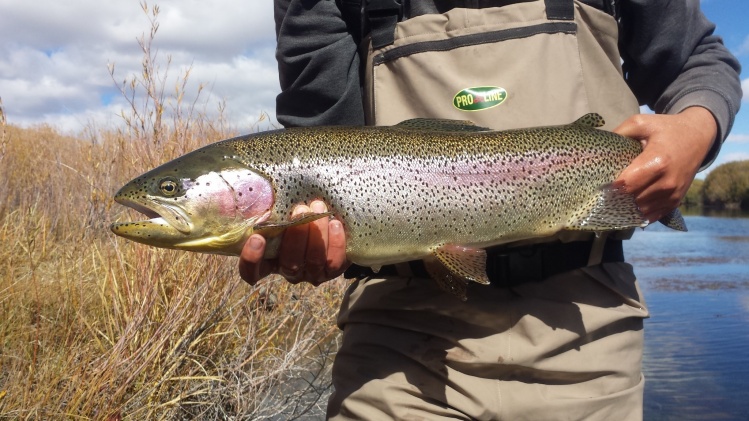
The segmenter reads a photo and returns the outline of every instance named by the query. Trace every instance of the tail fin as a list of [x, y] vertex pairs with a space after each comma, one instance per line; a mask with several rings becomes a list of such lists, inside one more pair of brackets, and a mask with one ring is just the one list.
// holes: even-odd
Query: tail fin
[[685, 232], [688, 231], [686, 224], [681, 213], [678, 208], [677, 208], [667, 215], [661, 218], [659, 222], [668, 227], [672, 229]]

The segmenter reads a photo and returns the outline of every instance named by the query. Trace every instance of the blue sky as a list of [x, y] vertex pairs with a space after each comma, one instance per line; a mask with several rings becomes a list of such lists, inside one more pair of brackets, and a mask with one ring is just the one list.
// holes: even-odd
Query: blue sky
[[[119, 82], [139, 72], [142, 56], [135, 38], [149, 30], [149, 23], [137, 0], [121, 1], [79, 0], [35, 0], [31, 2], [0, 0], [0, 94], [9, 123], [24, 126], [46, 123], [75, 134], [93, 122], [98, 128], [120, 123], [119, 112], [127, 107], [108, 72], [107, 65], [115, 65], [115, 79]], [[171, 86], [190, 68], [190, 82], [187, 87], [187, 99], [195, 94], [200, 84], [205, 86], [199, 105], [208, 113], [215, 112], [220, 102], [224, 102], [228, 120], [241, 132], [250, 131], [261, 112], [267, 113], [274, 120], [274, 101], [279, 89], [274, 53], [275, 39], [271, 0], [214, 0], [209, 3], [198, 0], [152, 0], [161, 10], [155, 47], [163, 70], [168, 55], [171, 59], [166, 86]], [[744, 69], [741, 76], [745, 92], [742, 109], [716, 163], [749, 158], [749, 0], [701, 0], [703, 11], [714, 22], [727, 47], [741, 60]]]
[[736, 118], [732, 132], [723, 147], [716, 163], [717, 164], [731, 160], [749, 160], [749, 0], [701, 0], [702, 10], [708, 18], [716, 24], [716, 33], [722, 36], [725, 44], [738, 58], [742, 65], [741, 79], [744, 92], [742, 107]]

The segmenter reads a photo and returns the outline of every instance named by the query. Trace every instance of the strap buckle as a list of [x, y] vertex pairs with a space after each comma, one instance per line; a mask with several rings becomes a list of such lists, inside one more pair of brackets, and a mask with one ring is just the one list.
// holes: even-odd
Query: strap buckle
[[543, 246], [532, 245], [513, 251], [509, 249], [507, 253], [497, 254], [493, 255], [488, 261], [487, 268], [488, 275], [494, 287], [513, 287], [525, 283], [542, 281], [545, 277], [545, 264], [544, 259]]
[[368, 14], [376, 14], [380, 13], [390, 15], [394, 14], [398, 16], [399, 20], [401, 18], [402, 4], [397, 0], [367, 0], [365, 8]]

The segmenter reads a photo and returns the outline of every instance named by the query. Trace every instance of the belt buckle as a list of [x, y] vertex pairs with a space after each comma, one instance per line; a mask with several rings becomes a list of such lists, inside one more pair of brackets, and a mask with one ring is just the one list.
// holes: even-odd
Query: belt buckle
[[543, 248], [538, 245], [533, 245], [516, 250], [514, 252], [495, 255], [492, 261], [494, 268], [495, 279], [491, 279], [492, 283], [498, 287], [513, 287], [528, 282], [535, 282], [544, 279], [544, 269]]

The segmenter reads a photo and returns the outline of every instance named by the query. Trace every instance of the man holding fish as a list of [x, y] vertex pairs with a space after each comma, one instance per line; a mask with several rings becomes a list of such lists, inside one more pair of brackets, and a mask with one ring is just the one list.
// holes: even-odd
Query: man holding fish
[[[643, 149], [606, 189], [631, 195], [643, 221], [659, 221], [678, 207], [697, 171], [712, 163], [729, 131], [740, 102], [739, 67], [701, 12], [698, 0], [667, 2], [657, 0], [581, 1], [568, 0], [407, 2], [387, 1], [326, 1], [276, 0], [277, 55], [283, 92], [278, 97], [278, 120], [286, 126], [393, 125], [412, 118], [468, 119], [480, 127], [502, 130], [570, 124], [587, 113], [599, 113], [607, 122], [603, 128], [640, 141]], [[469, 284], [462, 302], [428, 281], [436, 271], [421, 260], [377, 267], [348, 266], [346, 228], [340, 219], [327, 217], [286, 229], [276, 259], [263, 259], [267, 238], [255, 233], [241, 251], [239, 271], [251, 285], [269, 273], [281, 273], [288, 281], [319, 284], [344, 273], [355, 279], [342, 305], [339, 323], [345, 335], [334, 368], [334, 393], [328, 407], [329, 419], [637, 420], [642, 418], [643, 380], [641, 373], [643, 319], [649, 316], [631, 267], [622, 260], [621, 243], [632, 231], [565, 228], [545, 238], [524, 238], [486, 250], [485, 262], [490, 285]], [[342, 212], [318, 200], [296, 206], [294, 214]], [[550, 158], [538, 154], [513, 168], [521, 180], [529, 178], [536, 162]], [[459, 246], [474, 250], [470, 244], [445, 244], [447, 256]], [[657, 114], [640, 114], [638, 104], [648, 104]]]

